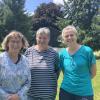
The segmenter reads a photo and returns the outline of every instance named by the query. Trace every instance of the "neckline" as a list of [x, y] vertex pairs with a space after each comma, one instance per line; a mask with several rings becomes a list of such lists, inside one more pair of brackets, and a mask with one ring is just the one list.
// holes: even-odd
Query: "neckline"
[[19, 54], [18, 57], [17, 61], [14, 63], [17, 64], [19, 63], [21, 58], [21, 54]]
[[80, 45], [80, 47], [73, 53], [72, 54], [68, 52], [68, 51], [67, 47], [66, 50], [70, 56], [73, 56], [77, 54], [83, 46], [84, 45]]
[[37, 50], [35, 46], [33, 46], [33, 49], [39, 53], [47, 52], [50, 48], [48, 45], [48, 48], [42, 51]]
[[20, 62], [21, 56], [22, 55], [19, 55], [18, 60], [14, 63], [10, 57], [7, 51], [6, 50], [6, 55], [8, 59], [12, 64], [16, 65]]

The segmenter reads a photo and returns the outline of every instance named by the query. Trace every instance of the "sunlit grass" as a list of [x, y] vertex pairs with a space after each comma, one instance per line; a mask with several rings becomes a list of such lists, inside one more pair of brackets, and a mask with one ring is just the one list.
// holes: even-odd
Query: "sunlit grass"
[[94, 94], [95, 92], [94, 96], [94, 100], [100, 100], [100, 60], [97, 60], [97, 74], [95, 78], [93, 80]]

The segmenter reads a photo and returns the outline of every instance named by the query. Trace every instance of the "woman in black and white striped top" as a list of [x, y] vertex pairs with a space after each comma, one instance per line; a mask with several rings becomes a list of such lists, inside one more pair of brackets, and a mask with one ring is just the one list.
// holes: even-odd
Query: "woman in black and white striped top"
[[57, 89], [57, 76], [59, 71], [58, 70], [58, 58], [59, 60], [57, 52], [52, 48], [48, 46], [48, 45], [50, 38], [50, 30], [48, 28], [44, 27], [45, 28], [41, 28], [37, 31], [36, 36], [37, 45], [31, 47], [27, 50], [26, 50], [25, 54], [28, 58], [31, 69], [31, 86], [28, 93], [28, 98], [29, 96], [28, 100], [55, 100]]

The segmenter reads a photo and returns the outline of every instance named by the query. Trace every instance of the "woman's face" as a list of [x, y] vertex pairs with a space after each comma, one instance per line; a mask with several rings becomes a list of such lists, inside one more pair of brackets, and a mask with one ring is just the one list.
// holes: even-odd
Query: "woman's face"
[[68, 46], [73, 45], [76, 43], [77, 43], [77, 37], [76, 33], [72, 30], [71, 29], [69, 30], [65, 30], [65, 32], [63, 36], [64, 42], [64, 43], [68, 45]]
[[22, 40], [22, 39], [17, 36], [13, 37], [11, 37], [8, 43], [8, 47], [9, 49], [7, 50], [13, 53], [19, 53], [23, 45]]
[[37, 45], [46, 46], [48, 46], [49, 40], [49, 36], [46, 34], [38, 34], [36, 37]]

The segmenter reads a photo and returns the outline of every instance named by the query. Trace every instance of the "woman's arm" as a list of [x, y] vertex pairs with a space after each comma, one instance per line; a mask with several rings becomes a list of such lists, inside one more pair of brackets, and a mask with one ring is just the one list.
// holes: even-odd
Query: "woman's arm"
[[91, 71], [90, 69], [92, 78], [94, 78], [96, 75], [97, 70], [96, 65], [97, 64], [92, 64]]
[[9, 100], [7, 99], [9, 95], [3, 88], [2, 85], [2, 73], [4, 73], [1, 67], [1, 63], [0, 65], [0, 100]]

